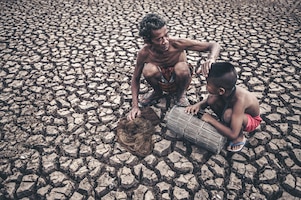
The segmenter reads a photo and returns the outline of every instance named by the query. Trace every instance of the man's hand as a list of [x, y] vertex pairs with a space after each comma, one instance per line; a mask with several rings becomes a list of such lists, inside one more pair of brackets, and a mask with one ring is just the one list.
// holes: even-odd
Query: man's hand
[[131, 121], [131, 120], [135, 119], [135, 118], [140, 116], [141, 114], [141, 109], [140, 111], [139, 107], [133, 107], [131, 111], [128, 113], [127, 118], [127, 119]]
[[201, 69], [202, 71], [202, 75], [205, 77], [207, 77], [210, 69], [211, 68], [211, 64], [215, 62], [215, 59], [211, 58], [211, 59], [206, 60], [206, 62], [202, 64], [202, 68]]
[[196, 72], [198, 74], [200, 74], [202, 71], [203, 76], [206, 77], [208, 76], [209, 71], [211, 67], [211, 64], [215, 62], [215, 59], [211, 58], [207, 60], [205, 60], [207, 61], [203, 63], [201, 68], [200, 66]]

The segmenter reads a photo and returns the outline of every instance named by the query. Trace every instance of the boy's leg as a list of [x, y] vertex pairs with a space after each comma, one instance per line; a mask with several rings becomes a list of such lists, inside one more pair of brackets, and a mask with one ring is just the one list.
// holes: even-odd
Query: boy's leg
[[[246, 125], [247, 125], [248, 121], [247, 115], [245, 113], [243, 121], [242, 128], [239, 134], [236, 138], [235, 140], [231, 141], [230, 142], [228, 147], [227, 148], [228, 151], [236, 152], [241, 150], [244, 146], [246, 142], [246, 139], [243, 133], [243, 130]], [[223, 121], [227, 124], [225, 125], [230, 126], [232, 115], [232, 109], [228, 108], [230, 109], [226, 109], [223, 115]]]
[[[232, 116], [232, 109], [228, 108], [230, 109], [226, 109], [223, 115], [223, 120], [226, 124], [230, 125]], [[242, 130], [243, 130], [245, 126], [246, 127], [248, 123], [248, 118], [247, 114], [244, 114], [243, 122], [242, 126]]]

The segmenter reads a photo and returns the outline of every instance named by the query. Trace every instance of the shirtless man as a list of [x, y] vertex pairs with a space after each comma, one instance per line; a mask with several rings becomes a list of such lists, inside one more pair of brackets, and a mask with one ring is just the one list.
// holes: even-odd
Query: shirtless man
[[[176, 100], [176, 104], [180, 106], [188, 106], [190, 104], [186, 97], [186, 90], [190, 84], [192, 72], [187, 62], [186, 53], [187, 50], [198, 51], [200, 52], [209, 51], [208, 59], [196, 73], [201, 73], [206, 77], [211, 64], [214, 63], [220, 52], [220, 45], [213, 42], [201, 42], [196, 40], [186, 39], [180, 39], [169, 37], [166, 22], [159, 16], [155, 14], [149, 14], [144, 17], [140, 23], [139, 36], [143, 37], [145, 44], [142, 49], [138, 52], [135, 69], [133, 75], [131, 83], [132, 99], [132, 109], [128, 115], [128, 119], [131, 120], [141, 115], [138, 103], [139, 103], [143, 106], [148, 106], [162, 97], [163, 91], [175, 94]], [[147, 82], [151, 85], [153, 91], [147, 94], [138, 102], [138, 97], [140, 85], [140, 79], [142, 74]]]
[[249, 132], [254, 131], [261, 122], [259, 103], [255, 95], [243, 88], [236, 86], [237, 76], [237, 72], [232, 64], [225, 62], [212, 64], [210, 71], [207, 78], [207, 90], [209, 93], [208, 97], [202, 101], [187, 107], [185, 111], [188, 113], [197, 114], [201, 109], [205, 109], [207, 107], [211, 108], [220, 120], [215, 119], [214, 117], [207, 113], [203, 114], [201, 119], [215, 127], [221, 134], [227, 137], [230, 141], [229, 145], [227, 149], [229, 151], [236, 152], [241, 150], [244, 146], [246, 142], [246, 139], [243, 134], [243, 131]]

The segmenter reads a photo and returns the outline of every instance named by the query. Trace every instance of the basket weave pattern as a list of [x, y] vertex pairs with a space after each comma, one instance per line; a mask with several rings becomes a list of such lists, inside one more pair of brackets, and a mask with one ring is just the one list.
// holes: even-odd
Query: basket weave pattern
[[226, 142], [226, 138], [220, 134], [218, 132], [213, 126], [206, 122], [192, 115], [185, 112], [185, 108], [183, 107], [174, 106], [167, 115], [167, 128], [184, 138], [193, 143], [214, 153], [219, 154], [221, 150], [224, 146]]

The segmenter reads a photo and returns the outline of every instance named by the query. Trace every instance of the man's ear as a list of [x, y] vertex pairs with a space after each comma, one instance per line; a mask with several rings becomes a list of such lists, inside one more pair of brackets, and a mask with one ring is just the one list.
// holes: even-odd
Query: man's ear
[[223, 94], [227, 91], [223, 88], [221, 87], [218, 89], [219, 95], [225, 95]]

